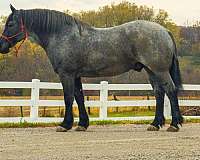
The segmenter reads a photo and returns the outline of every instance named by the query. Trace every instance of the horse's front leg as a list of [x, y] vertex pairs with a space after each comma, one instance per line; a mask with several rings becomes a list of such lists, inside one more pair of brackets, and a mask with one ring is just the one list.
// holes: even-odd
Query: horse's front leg
[[74, 118], [73, 117], [72, 107], [74, 99], [74, 92], [75, 86], [74, 82], [75, 80], [74, 76], [70, 76], [65, 74], [59, 74], [60, 78], [63, 88], [64, 93], [65, 109], [65, 113], [63, 122], [57, 127], [56, 131], [59, 132], [66, 132], [66, 131], [71, 129], [73, 125]]
[[78, 105], [79, 113], [79, 120], [78, 127], [74, 130], [79, 131], [86, 131], [87, 127], [88, 129], [89, 123], [89, 118], [86, 111], [84, 102], [84, 98], [81, 79], [80, 77], [78, 78], [76, 78], [75, 81], [75, 99]]

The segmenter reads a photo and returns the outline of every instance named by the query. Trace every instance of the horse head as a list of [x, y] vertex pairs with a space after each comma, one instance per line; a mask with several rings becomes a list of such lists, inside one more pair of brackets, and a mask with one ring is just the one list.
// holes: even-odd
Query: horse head
[[24, 25], [20, 12], [11, 5], [10, 4], [10, 8], [12, 12], [9, 16], [6, 22], [4, 30], [1, 37], [0, 38], [0, 53], [4, 54], [8, 53], [10, 48], [11, 48], [17, 44], [17, 42], [19, 42], [26, 39], [27, 37], [27, 33], [25, 28]]

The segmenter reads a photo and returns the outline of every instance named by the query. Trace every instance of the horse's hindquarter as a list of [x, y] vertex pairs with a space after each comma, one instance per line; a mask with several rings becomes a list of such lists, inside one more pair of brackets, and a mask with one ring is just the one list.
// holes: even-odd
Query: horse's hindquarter
[[162, 71], [169, 69], [170, 65], [171, 65], [172, 57], [174, 53], [174, 46], [173, 42], [166, 29], [158, 24], [152, 22], [144, 21], [138, 20], [140, 21], [135, 21], [127, 24], [125, 28], [126, 28], [126, 32], [131, 42], [135, 49], [137, 60], [143, 64], [147, 66], [153, 70]]

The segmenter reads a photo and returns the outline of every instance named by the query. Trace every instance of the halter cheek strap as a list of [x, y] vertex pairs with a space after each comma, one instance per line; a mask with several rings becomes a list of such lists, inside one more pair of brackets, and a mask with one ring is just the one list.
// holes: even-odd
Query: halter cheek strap
[[22, 17], [21, 19], [20, 32], [19, 32], [14, 35], [10, 36], [6, 36], [2, 35], [1, 38], [2, 38], [8, 42], [8, 43], [12, 44], [12, 39], [18, 36], [19, 34], [24, 33], [25, 37], [24, 36], [23, 40], [18, 47], [15, 47], [15, 53], [17, 58], [18, 54], [18, 53], [21, 47], [24, 42], [28, 37], [28, 32], [27, 32], [23, 23]]

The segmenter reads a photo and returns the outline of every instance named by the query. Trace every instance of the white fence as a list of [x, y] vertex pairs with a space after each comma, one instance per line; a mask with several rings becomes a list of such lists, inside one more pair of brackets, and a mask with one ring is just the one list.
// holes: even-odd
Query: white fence
[[[0, 100], [0, 106], [30, 106], [30, 117], [4, 117], [0, 118], [0, 122], [24, 122], [22, 121], [31, 122], [59, 122], [63, 120], [63, 118], [58, 118], [38, 117], [38, 108], [41, 106], [49, 106], [47, 107], [56, 106], [64, 106], [64, 100], [40, 100], [40, 89], [62, 89], [62, 85], [59, 83], [53, 83], [41, 82], [37, 79], [33, 79], [32, 82], [0, 82], [0, 88], [27, 88], [31, 89], [31, 99], [27, 100]], [[151, 85], [147, 84], [109, 84], [105, 81], [103, 81], [99, 84], [83, 84], [83, 90], [96, 90], [100, 91], [100, 101], [85, 101], [86, 106], [94, 107], [100, 107], [99, 118], [90, 118], [90, 120], [149, 120], [155, 118], [151, 116], [139, 117], [107, 117], [107, 108], [117, 106], [117, 107], [132, 106], [155, 106], [155, 100], [136, 100], [120, 101], [108, 100], [108, 91], [111, 90], [152, 90]], [[200, 100], [180, 100], [179, 102], [180, 106], [200, 106]], [[168, 98], [165, 95], [165, 104], [164, 113], [166, 117], [170, 118], [170, 106]], [[184, 85], [184, 90], [200, 91], [200, 85]], [[200, 116], [187, 116], [187, 118], [200, 118]]]

